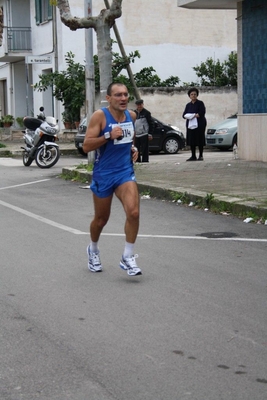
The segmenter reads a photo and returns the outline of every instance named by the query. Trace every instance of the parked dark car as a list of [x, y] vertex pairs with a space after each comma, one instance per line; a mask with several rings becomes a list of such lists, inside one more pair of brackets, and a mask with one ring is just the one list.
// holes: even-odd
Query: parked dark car
[[[176, 127], [172, 125], [164, 123], [153, 117], [152, 118], [154, 124], [153, 139], [149, 141], [149, 151], [152, 153], [158, 153], [162, 151], [167, 154], [176, 154], [177, 152], [185, 147], [185, 139], [183, 133]], [[81, 155], [86, 155], [83, 150], [82, 147], [87, 127], [87, 120], [88, 119], [84, 118], [78, 128], [78, 132], [74, 139], [75, 145]]]

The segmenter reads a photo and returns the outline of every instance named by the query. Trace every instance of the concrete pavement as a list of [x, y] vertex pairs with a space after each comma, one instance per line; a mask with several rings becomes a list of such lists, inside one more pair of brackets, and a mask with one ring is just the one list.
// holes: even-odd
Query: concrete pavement
[[[154, 154], [150, 156], [150, 163], [136, 164], [135, 169], [140, 193], [168, 200], [179, 201], [187, 205], [192, 204], [196, 206], [223, 213], [228, 213], [245, 217], [254, 217], [254, 221], [260, 221], [264, 224], [267, 219], [267, 163], [250, 161], [245, 161], [241, 159], [234, 159], [233, 153], [206, 149], [204, 153], [204, 161], [186, 162], [190, 155], [188, 150], [182, 151], [175, 155]], [[21, 156], [23, 142], [2, 142], [6, 147], [0, 149], [0, 157], [17, 157]], [[59, 143], [62, 156], [77, 155], [77, 151], [73, 142]], [[92, 175], [84, 170], [77, 171], [73, 168], [63, 168], [62, 172], [70, 176], [78, 174], [90, 182]], [[86, 158], [78, 155], [77, 163], [86, 162]]]

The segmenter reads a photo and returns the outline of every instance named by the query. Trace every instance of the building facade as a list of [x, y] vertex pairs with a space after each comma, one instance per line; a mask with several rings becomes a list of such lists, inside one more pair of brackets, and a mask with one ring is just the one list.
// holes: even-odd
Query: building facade
[[[41, 92], [33, 91], [33, 85], [39, 81], [39, 75], [58, 70], [64, 70], [66, 66], [64, 57], [69, 50], [75, 54], [75, 61], [85, 63], [85, 33], [83, 29], [74, 32], [69, 30], [60, 20], [58, 9], [50, 4], [50, 0], [0, 0], [0, 115], [11, 114], [17, 117], [27, 115], [36, 115], [40, 106], [44, 106], [47, 115], [54, 115], [59, 121], [61, 127], [63, 127], [61, 114], [64, 110], [61, 103], [53, 99], [51, 89]], [[178, 7], [176, 1], [168, 0], [157, 2], [153, 0], [136, 0], [135, 2], [127, 1], [122, 2], [122, 17], [116, 21], [126, 53], [136, 50], [140, 52], [141, 58], [136, 60], [132, 67], [134, 73], [145, 67], [153, 66], [162, 80], [172, 75], [179, 77], [181, 84], [198, 81], [193, 68], [210, 57], [223, 61], [237, 47], [236, 16], [236, 10], [197, 10], [193, 11]], [[83, 18], [84, 12], [84, 0], [69, 0], [72, 15]], [[98, 15], [101, 9], [105, 7], [103, 0], [93, 0], [93, 15]], [[173, 116], [178, 111], [173, 103]], [[94, 53], [96, 53], [96, 42], [94, 34]], [[115, 36], [112, 31], [111, 36], [115, 41]], [[114, 50], [119, 51], [114, 44]]]

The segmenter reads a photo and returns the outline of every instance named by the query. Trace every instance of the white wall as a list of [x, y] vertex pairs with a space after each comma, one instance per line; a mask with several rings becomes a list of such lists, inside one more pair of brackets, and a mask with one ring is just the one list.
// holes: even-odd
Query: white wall
[[240, 158], [252, 161], [258, 161], [267, 162], [267, 155], [266, 151], [267, 147], [267, 137], [266, 133], [267, 119], [267, 114], [242, 114], [238, 116], [238, 124], [239, 134], [238, 138], [239, 144], [239, 154]]
[[[122, 17], [116, 20], [119, 31], [127, 53], [138, 49], [142, 57], [132, 64], [133, 73], [144, 67], [153, 66], [162, 80], [172, 75], [180, 77], [182, 83], [196, 81], [196, 75], [192, 68], [209, 57], [224, 59], [231, 51], [236, 49], [236, 11], [202, 10], [188, 10], [177, 7], [177, 3], [173, 0], [163, 0], [155, 2], [155, 0], [124, 0], [122, 4]], [[33, 85], [40, 80], [38, 76], [45, 70], [50, 68], [54, 69], [56, 64], [54, 56], [53, 33], [53, 23], [50, 21], [37, 27], [35, 21], [35, 0], [30, 0], [30, 13], [32, 32], [32, 55], [38, 55], [51, 54], [52, 58], [51, 64], [40, 65], [36, 64], [31, 64]], [[60, 21], [59, 13], [57, 8], [58, 58], [58, 69], [62, 70], [66, 68], [64, 57], [69, 50], [75, 54], [75, 61], [84, 63], [85, 57], [85, 30], [83, 29], [73, 32]], [[11, 113], [16, 113], [12, 97], [13, 84], [9, 64], [2, 67], [0, 63], [0, 79], [7, 79], [8, 93], [8, 108]], [[69, 0], [72, 14], [79, 17], [84, 17], [84, 0]], [[44, 94], [34, 91], [34, 114], [36, 114], [43, 101]], [[104, 0], [93, 0], [93, 15], [98, 15], [101, 9], [105, 8]], [[60, 119], [63, 108], [60, 102], [55, 109], [56, 116]], [[151, 105], [156, 108], [159, 101], [156, 96]], [[25, 81], [25, 74], [20, 74], [21, 81]], [[94, 33], [94, 46], [96, 54], [96, 42]], [[24, 4], [23, 0], [15, 0], [20, 4]], [[115, 39], [113, 32], [111, 36]], [[0, 0], [0, 4], [4, 2]]]
[[[132, 67], [134, 73], [144, 67], [153, 66], [160, 78], [165, 79], [171, 75], [178, 76], [182, 83], [198, 80], [192, 68], [210, 57], [224, 61], [230, 53], [237, 48], [236, 10], [188, 10], [177, 7], [177, 3], [172, 0], [164, 0], [155, 2], [154, 0], [125, 0], [122, 4], [122, 17], [116, 20], [121, 37], [127, 53], [138, 49], [142, 57], [136, 60]], [[93, 11], [96, 15], [103, 6], [103, 1], [95, 0], [93, 4]]]
[[[181, 82], [196, 82], [197, 78], [192, 68], [210, 57], [224, 61], [231, 52], [237, 50], [236, 10], [188, 10], [177, 7], [177, 2], [173, 0], [123, 0], [122, 5], [122, 15], [116, 22], [127, 53], [138, 49], [142, 57], [136, 60], [131, 66], [134, 73], [145, 67], [153, 66], [160, 78], [165, 79], [172, 75], [180, 77]], [[73, 15], [80, 17], [84, 15], [83, 1], [70, 0], [69, 4]], [[98, 15], [101, 9], [105, 8], [103, 0], [93, 0], [93, 15]], [[94, 33], [94, 48], [96, 54], [96, 37]], [[76, 40], [76, 54], [79, 50], [77, 46], [78, 41]], [[112, 36], [115, 41], [115, 37], [112, 30]], [[114, 51], [119, 51], [115, 45]]]

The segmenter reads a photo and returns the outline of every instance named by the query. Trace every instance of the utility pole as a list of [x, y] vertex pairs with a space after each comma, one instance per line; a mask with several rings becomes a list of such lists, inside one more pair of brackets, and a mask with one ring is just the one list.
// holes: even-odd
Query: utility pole
[[[116, 38], [117, 42], [121, 52], [122, 56], [126, 59], [127, 57], [119, 32], [115, 22], [113, 26], [113, 28]], [[130, 65], [127, 65], [126, 67], [129, 78], [133, 86], [135, 98], [138, 99], [136, 100], [140, 99], [140, 94], [135, 82], [134, 78]], [[109, 2], [108, 0], [104, 0], [105, 5], [108, 10], [110, 7]]]
[[[57, 27], [57, 10], [55, 5], [54, 4], [52, 9], [53, 11], [53, 42], [54, 62], [54, 67], [55, 71], [58, 71], [58, 64], [59, 66], [58, 59], [58, 41], [57, 34], [58, 36]], [[59, 116], [60, 110], [59, 106], [59, 102], [57, 101], [55, 105], [54, 95], [53, 97], [52, 95], [52, 104], [53, 116]], [[56, 106], [56, 110], [55, 108]]]
[[[85, 29], [85, 56], [86, 60], [85, 65], [86, 92], [86, 103], [85, 107], [87, 119], [87, 126], [88, 126], [90, 119], [92, 115], [95, 110], [95, 80], [94, 71], [93, 48], [93, 35], [92, 28], [87, 28], [89, 29]], [[92, 17], [92, 0], [84, 0], [84, 9], [85, 17]], [[88, 163], [94, 162], [94, 152], [88, 152]]]

